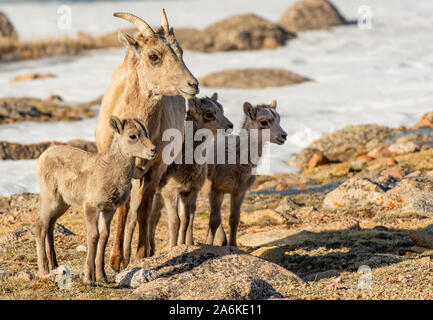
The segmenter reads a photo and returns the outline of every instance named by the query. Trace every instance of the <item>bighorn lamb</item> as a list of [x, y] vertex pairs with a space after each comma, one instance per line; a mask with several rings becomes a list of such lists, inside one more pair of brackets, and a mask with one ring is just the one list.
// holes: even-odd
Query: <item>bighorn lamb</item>
[[106, 281], [104, 269], [104, 253], [110, 230], [110, 224], [116, 209], [128, 199], [131, 186], [131, 181], [135, 172], [135, 158], [153, 159], [156, 153], [156, 149], [153, 143], [149, 140], [147, 130], [140, 121], [129, 119], [121, 121], [113, 115], [110, 119], [110, 126], [115, 133], [108, 151], [104, 154], [92, 153], [68, 146], [55, 146], [45, 151], [40, 157], [37, 164], [37, 173], [40, 186], [40, 210], [36, 225], [36, 239], [39, 271], [41, 275], [45, 275], [58, 266], [54, 248], [53, 230], [56, 220], [71, 206], [82, 206], [84, 210], [86, 219], [88, 248], [85, 266], [85, 283], [91, 285], [96, 281]]
[[[257, 159], [253, 159], [251, 155], [251, 148], [257, 147], [257, 153], [258, 157], [262, 157], [263, 147], [267, 141], [262, 136], [262, 129], [269, 129], [270, 133], [269, 138], [270, 142], [283, 145], [287, 137], [287, 133], [280, 127], [280, 117], [276, 110], [276, 102], [275, 100], [269, 105], [258, 105], [254, 107], [246, 101], [243, 106], [245, 117], [242, 127], [248, 134], [248, 140], [245, 141], [248, 145], [247, 155], [248, 159], [243, 165], [241, 161], [242, 141], [237, 135], [236, 144], [236, 163], [232, 164], [217, 164], [216, 161], [212, 164], [208, 163], [208, 177], [211, 182], [211, 190], [209, 194], [210, 206], [211, 211], [210, 216], [208, 234], [206, 243], [212, 245], [214, 241], [215, 235], [217, 235], [217, 243], [223, 245], [227, 243], [226, 236], [221, 223], [221, 206], [225, 194], [230, 194], [231, 204], [231, 208], [229, 224], [230, 226], [229, 245], [233, 246], [237, 246], [236, 236], [240, 218], [240, 208], [247, 190], [251, 187], [255, 180], [252, 170], [257, 164]], [[258, 135], [250, 134], [254, 128], [257, 130]], [[229, 152], [228, 144], [226, 144], [226, 160]]]
[[[186, 161], [187, 156], [185, 152], [190, 152], [191, 156], [200, 151], [203, 143], [208, 143], [212, 146], [213, 136], [218, 135], [218, 129], [228, 130], [233, 128], [233, 124], [224, 116], [223, 109], [220, 103], [217, 102], [217, 92], [210, 98], [196, 98], [188, 100], [189, 107], [186, 118], [192, 125], [192, 136], [186, 136], [182, 148], [182, 162], [171, 164], [163, 176], [160, 183], [159, 189], [155, 195], [151, 217], [151, 249], [153, 254], [155, 247], [154, 240], [156, 227], [161, 215], [161, 210], [164, 205], [168, 214], [169, 236], [169, 247], [171, 248], [177, 245], [186, 244], [193, 245], [193, 222], [198, 194], [205, 181], [207, 173], [207, 163], [194, 157], [190, 161]], [[205, 142], [199, 140], [195, 140], [196, 133], [201, 131], [201, 129], [208, 129], [210, 134], [205, 137]], [[193, 146], [188, 151], [186, 144]]]
[[136, 258], [139, 259], [150, 255], [150, 232], [149, 221], [153, 197], [162, 175], [166, 170], [169, 164], [164, 163], [161, 152], [169, 142], [162, 140], [162, 133], [169, 128], [175, 128], [183, 134], [184, 130], [185, 104], [185, 99], [193, 98], [198, 92], [198, 82], [183, 63], [182, 50], [176, 40], [173, 29], [169, 27], [164, 10], [162, 16], [161, 28], [155, 31], [143, 20], [129, 13], [115, 13], [114, 15], [130, 22], [137, 27], [138, 31], [134, 36], [120, 32], [119, 39], [127, 49], [124, 61], [115, 69], [100, 108], [97, 128], [95, 134], [98, 150], [102, 153], [106, 152], [112, 138], [112, 134], [106, 124], [107, 119], [112, 115], [124, 118], [139, 118], [148, 129], [150, 138], [157, 148], [157, 155], [152, 161], [139, 161], [138, 166], [144, 176], [139, 180], [133, 180], [130, 199], [119, 211], [116, 237], [111, 256], [110, 265], [115, 271], [119, 271], [121, 263], [125, 266], [129, 263], [132, 234], [124, 234], [126, 224], [134, 226], [138, 218], [139, 235]]

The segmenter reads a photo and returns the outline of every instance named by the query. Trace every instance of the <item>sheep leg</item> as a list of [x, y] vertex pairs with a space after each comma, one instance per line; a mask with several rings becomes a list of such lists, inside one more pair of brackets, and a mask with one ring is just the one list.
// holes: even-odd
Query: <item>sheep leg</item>
[[69, 206], [62, 201], [60, 203], [52, 212], [52, 216], [49, 221], [46, 242], [46, 249], [49, 265], [50, 271], [58, 267], [58, 264], [54, 247], [54, 230], [57, 219], [61, 216], [68, 210]]
[[215, 237], [216, 232], [218, 228], [221, 224], [221, 207], [224, 197], [224, 193], [217, 191], [212, 189], [210, 193], [209, 192], [210, 208], [211, 212], [210, 213], [209, 226], [206, 244], [213, 245]]
[[156, 192], [154, 197], [152, 206], [151, 219], [150, 223], [151, 227], [151, 235], [150, 240], [151, 250], [150, 254], [151, 256], [155, 254], [155, 237], [156, 229], [160, 219], [161, 215], [161, 211], [164, 206], [163, 198], [162, 197], [160, 193], [161, 192]]
[[129, 211], [127, 215], [126, 224], [124, 229], [123, 250], [123, 256], [122, 265], [125, 269], [129, 263], [131, 255], [131, 245], [134, 232], [137, 220], [138, 209], [140, 204], [140, 194], [142, 191], [142, 182], [139, 180], [133, 180], [131, 190], [129, 207]]
[[104, 269], [104, 257], [106, 245], [110, 234], [110, 226], [114, 213], [115, 212], [101, 212], [99, 215], [99, 219], [98, 224], [99, 238], [97, 246], [96, 261], [95, 265], [96, 269], [96, 281], [101, 281], [107, 283], [106, 275]]
[[221, 223], [218, 228], [216, 232], [215, 239], [215, 241], [216, 245], [223, 246], [227, 245], [227, 239], [226, 234], [222, 225], [222, 223]]
[[[198, 191], [194, 190], [188, 193], [182, 193], [180, 201], [182, 205], [183, 209], [181, 217], [181, 225], [179, 233], [179, 239], [181, 243], [178, 240], [178, 244], [182, 244], [192, 245], [194, 244], [193, 239], [193, 229], [194, 217], [196, 209], [196, 203], [198, 195]], [[183, 217], [185, 220], [185, 224], [182, 220]], [[182, 216], [185, 215], [185, 217]], [[181, 238], [182, 235], [182, 240]]]
[[169, 248], [171, 249], [177, 245], [179, 228], [179, 219], [178, 215], [177, 210], [178, 195], [176, 191], [171, 190], [163, 189], [161, 195], [164, 200], [165, 207], [167, 211], [168, 216], [169, 238]]
[[141, 194], [141, 200], [140, 205], [138, 209], [138, 221], [139, 233], [137, 250], [136, 257], [137, 260], [150, 256], [150, 216], [152, 207], [153, 199], [156, 190], [159, 185], [162, 174], [166, 171], [167, 165], [162, 163], [156, 167], [152, 167], [150, 174], [149, 184], [144, 187]]
[[36, 222], [35, 233], [38, 261], [38, 268], [40, 276], [46, 276], [49, 272], [48, 260], [46, 251], [45, 242], [46, 237], [48, 228], [48, 223], [39, 216]]
[[231, 210], [229, 222], [230, 228], [229, 241], [228, 245], [237, 247], [237, 231], [240, 219], [240, 210], [245, 194], [245, 192], [241, 193], [231, 194]]
[[127, 218], [129, 209], [129, 199], [122, 207], [118, 208], [117, 213], [118, 220], [117, 221], [117, 228], [115, 240], [113, 246], [111, 253], [109, 265], [114, 271], [119, 272], [121, 263], [124, 257], [123, 250], [123, 244], [124, 240], [125, 228]]
[[89, 205], [85, 205], [84, 208], [86, 220], [87, 234], [87, 256], [85, 265], [84, 269], [84, 282], [88, 285], [93, 286], [95, 283], [95, 260], [96, 254], [99, 235], [98, 228], [98, 211], [93, 207]]

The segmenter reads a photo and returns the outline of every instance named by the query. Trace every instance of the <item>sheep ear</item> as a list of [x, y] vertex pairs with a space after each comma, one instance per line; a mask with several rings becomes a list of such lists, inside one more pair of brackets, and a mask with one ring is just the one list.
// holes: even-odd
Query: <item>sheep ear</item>
[[218, 95], [216, 91], [211, 97], [210, 99], [214, 100], [212, 101], [217, 101], [218, 97]]
[[251, 120], [255, 120], [256, 116], [256, 108], [253, 107], [249, 102], [245, 102], [243, 106], [244, 112], [244, 114], [250, 118]]
[[119, 118], [115, 116], [111, 116], [110, 119], [110, 125], [113, 130], [119, 134], [121, 134], [122, 130], [123, 130], [123, 126], [122, 122]]
[[272, 109], [276, 109], [277, 104], [276, 100], [273, 100], [270, 106]]
[[194, 119], [198, 120], [200, 115], [200, 111], [199, 102], [197, 98], [193, 98], [188, 100], [188, 114], [194, 118]]
[[139, 44], [137, 40], [132, 36], [122, 31], [119, 31], [118, 34], [118, 39], [127, 49], [131, 49], [135, 54], [138, 59], [140, 58], [140, 53], [141, 49]]

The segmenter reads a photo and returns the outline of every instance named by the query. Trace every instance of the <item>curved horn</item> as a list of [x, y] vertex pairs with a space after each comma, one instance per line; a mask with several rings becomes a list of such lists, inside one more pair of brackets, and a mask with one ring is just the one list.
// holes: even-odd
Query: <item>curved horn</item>
[[155, 35], [155, 33], [151, 27], [144, 21], [140, 18], [132, 14], [128, 13], [121, 12], [117, 12], [113, 14], [116, 17], [121, 18], [128, 21], [137, 27], [137, 28], [142, 35], [146, 37], [150, 37]]
[[166, 14], [165, 9], [162, 9], [161, 24], [161, 25], [163, 29], [165, 34], [169, 34], [169, 27], [168, 20]]

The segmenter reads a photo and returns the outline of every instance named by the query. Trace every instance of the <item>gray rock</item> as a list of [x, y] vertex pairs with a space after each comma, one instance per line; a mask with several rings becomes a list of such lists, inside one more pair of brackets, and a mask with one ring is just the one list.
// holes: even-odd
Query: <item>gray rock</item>
[[415, 152], [420, 150], [420, 148], [418, 145], [411, 141], [407, 141], [405, 142], [397, 142], [393, 144], [387, 148], [392, 152], [401, 155]]
[[359, 178], [352, 178], [343, 183], [336, 189], [327, 194], [323, 202], [323, 208], [332, 210], [335, 209], [349, 209], [357, 207], [362, 207], [371, 204], [380, 204], [383, 200], [385, 196], [385, 190], [380, 186], [369, 179]]
[[157, 275], [155, 270], [146, 270], [142, 268], [136, 267], [137, 268], [128, 269], [124, 270], [116, 275], [115, 282], [127, 287], [133, 288], [137, 288], [142, 284], [156, 279]]
[[385, 202], [384, 204], [388, 206], [410, 212], [425, 214], [433, 214], [433, 178], [419, 176], [417, 177], [412, 177], [403, 179], [399, 182], [398, 182], [394, 188], [387, 192]]
[[135, 297], [149, 299], [230, 299], [259, 299], [282, 298], [287, 290], [306, 285], [301, 279], [289, 271], [275, 264], [265, 260], [245, 253], [233, 247], [195, 246], [188, 246], [182, 245], [174, 248], [168, 253], [152, 257], [143, 262], [146, 266], [157, 270], [158, 277], [154, 280], [143, 284], [133, 292]]

